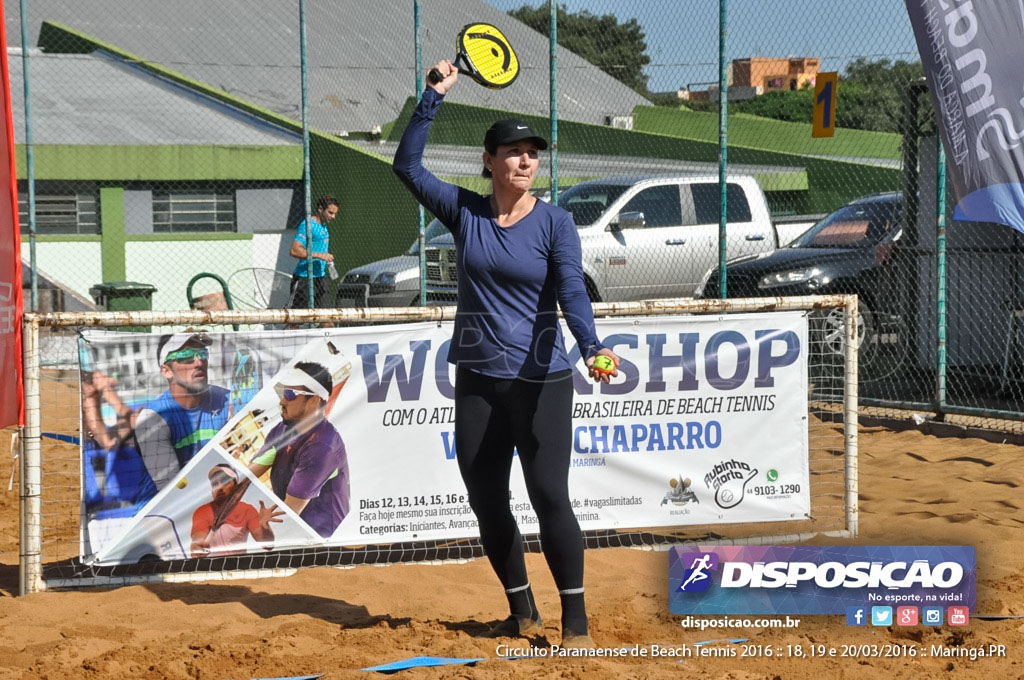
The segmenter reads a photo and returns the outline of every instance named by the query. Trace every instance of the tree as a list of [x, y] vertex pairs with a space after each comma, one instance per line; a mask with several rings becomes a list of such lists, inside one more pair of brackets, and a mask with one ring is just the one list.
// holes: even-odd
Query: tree
[[[612, 14], [597, 16], [586, 10], [575, 13], [569, 13], [565, 7], [560, 5], [556, 11], [558, 44], [574, 53], [632, 89], [643, 95], [648, 95], [647, 77], [643, 72], [643, 67], [650, 63], [643, 29], [635, 18], [622, 23]], [[546, 36], [550, 35], [550, 13], [548, 4], [535, 8], [525, 5], [517, 9], [509, 11], [509, 15]]]
[[[795, 91], [772, 91], [746, 100], [728, 103], [730, 111], [755, 115], [782, 121], [808, 123], [812, 123], [814, 93], [810, 87]], [[713, 102], [708, 110], [717, 110], [718, 102]], [[837, 109], [842, 110], [841, 106], [837, 103]], [[845, 91], [838, 89], [837, 94]]]
[[900, 132], [905, 90], [910, 83], [925, 76], [921, 62], [891, 61], [887, 59], [871, 61], [861, 56], [848, 64], [838, 92], [842, 91], [842, 86], [852, 87], [859, 95], [856, 100], [848, 104], [845, 116], [837, 106], [837, 125], [862, 129], [890, 132]]
[[[789, 122], [812, 123], [814, 102], [814, 87], [808, 84], [799, 90], [793, 91], [771, 91], [751, 99], [730, 103], [730, 110]], [[859, 112], [864, 96], [864, 87], [855, 83], [851, 84], [843, 80], [841, 85], [837, 90], [837, 127], [860, 128], [861, 116]], [[717, 110], [717, 102], [714, 101], [712, 110]]]

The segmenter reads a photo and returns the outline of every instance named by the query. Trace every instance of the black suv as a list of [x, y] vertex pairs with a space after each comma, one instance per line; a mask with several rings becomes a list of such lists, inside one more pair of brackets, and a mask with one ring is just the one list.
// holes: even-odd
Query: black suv
[[[845, 293], [859, 295], [859, 335], [862, 363], [870, 364], [881, 335], [892, 331], [886, 327], [895, 321], [889, 316], [876, 313], [879, 308], [879, 294], [887, 290], [887, 268], [892, 264], [894, 245], [903, 232], [903, 193], [893, 192], [859, 198], [831, 213], [790, 244], [767, 255], [736, 259], [727, 263], [727, 293], [730, 298], [790, 296]], [[833, 351], [840, 352], [843, 335], [841, 316], [837, 313], [823, 320], [826, 325], [826, 341], [834, 344]], [[715, 268], [708, 272], [705, 282], [695, 295], [699, 298], [718, 298], [720, 288], [719, 270]]]

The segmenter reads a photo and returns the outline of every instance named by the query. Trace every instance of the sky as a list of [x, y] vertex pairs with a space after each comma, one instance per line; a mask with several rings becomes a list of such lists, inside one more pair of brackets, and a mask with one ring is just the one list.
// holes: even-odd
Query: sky
[[[821, 59], [820, 71], [843, 71], [847, 63], [858, 56], [880, 59], [918, 61], [919, 57], [903, 0], [727, 0], [727, 60], [756, 56], [773, 57], [817, 57]], [[646, 69], [651, 91], [674, 91], [691, 83], [718, 82], [719, 0], [559, 0], [571, 13], [586, 10], [595, 15], [613, 14], [622, 22], [635, 18], [644, 30], [651, 64]], [[546, 5], [546, 0], [484, 0], [502, 11], [520, 7]]]

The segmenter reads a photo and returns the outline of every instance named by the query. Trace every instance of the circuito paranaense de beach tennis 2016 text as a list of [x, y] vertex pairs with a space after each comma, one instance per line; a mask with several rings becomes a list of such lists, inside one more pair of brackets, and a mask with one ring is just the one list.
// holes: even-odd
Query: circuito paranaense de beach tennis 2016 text
[[564, 648], [557, 645], [545, 647], [498, 645], [495, 651], [498, 656], [506, 658], [639, 658], [659, 659], [672, 658], [824, 658], [963, 658], [974, 660], [987, 657], [1007, 658], [1006, 645], [988, 644], [971, 647], [963, 646], [896, 644], [790, 644], [780, 645], [758, 644], [705, 644], [671, 645], [651, 644], [620, 647]]

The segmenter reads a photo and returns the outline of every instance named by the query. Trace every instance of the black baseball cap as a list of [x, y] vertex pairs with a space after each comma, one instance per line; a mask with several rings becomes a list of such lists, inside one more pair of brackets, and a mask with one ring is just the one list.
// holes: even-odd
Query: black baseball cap
[[549, 148], [546, 140], [533, 132], [529, 125], [519, 119], [504, 119], [496, 122], [489, 128], [485, 135], [484, 146], [489, 153], [494, 153], [499, 145], [509, 144], [527, 139], [532, 140], [540, 151]]

